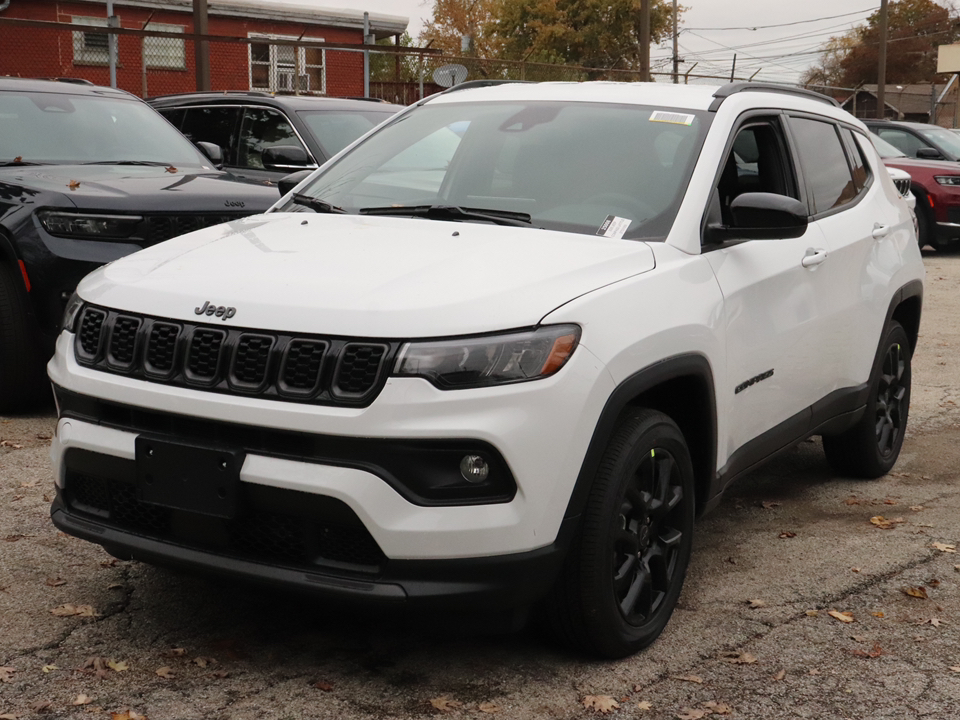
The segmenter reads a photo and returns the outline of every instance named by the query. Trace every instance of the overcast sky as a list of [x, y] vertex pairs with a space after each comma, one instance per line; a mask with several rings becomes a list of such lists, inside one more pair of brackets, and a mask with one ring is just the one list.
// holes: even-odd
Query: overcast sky
[[[805, 68], [820, 57], [814, 53], [823, 42], [862, 22], [879, 7], [879, 0], [806, 0], [801, 3], [785, 3], [773, 0], [679, 0], [688, 9], [683, 18], [679, 40], [682, 72], [688, 70], [696, 60], [699, 64], [691, 72], [729, 76], [735, 51], [737, 55], [737, 77], [748, 77], [759, 69], [756, 80], [795, 81]], [[357, 0], [349, 6], [355, 10], [366, 10], [410, 17], [409, 31], [415, 38], [432, 12], [433, 0]], [[670, 48], [666, 42], [663, 47], [651, 49], [654, 69], [669, 70]], [[342, 0], [296, 0], [328, 7], [342, 7], [348, 4]], [[764, 29], [758, 26], [785, 24], [798, 24]], [[757, 29], [721, 30], [717, 28], [743, 28], [749, 26]]]

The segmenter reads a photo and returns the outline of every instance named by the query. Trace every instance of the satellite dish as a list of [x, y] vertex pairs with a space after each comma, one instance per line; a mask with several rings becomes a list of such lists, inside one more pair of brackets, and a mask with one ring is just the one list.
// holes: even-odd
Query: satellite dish
[[461, 83], [465, 81], [469, 72], [465, 66], [457, 64], [448, 64], [440, 67], [434, 71], [432, 76], [435, 83], [441, 87], [448, 88]]

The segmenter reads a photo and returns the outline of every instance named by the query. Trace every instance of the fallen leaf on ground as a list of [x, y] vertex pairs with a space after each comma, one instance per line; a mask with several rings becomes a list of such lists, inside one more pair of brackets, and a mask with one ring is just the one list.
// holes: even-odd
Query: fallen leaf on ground
[[855, 621], [852, 612], [842, 612], [834, 610], [827, 612], [830, 616], [842, 622], [847, 623], [851, 623]]
[[320, 690], [326, 692], [331, 692], [334, 688], [333, 684], [322, 680], [318, 680], [312, 684], [312, 688], [313, 687]]
[[642, 711], [646, 711], [652, 709], [653, 705], [650, 701], [640, 701], [637, 705], [637, 709]]
[[679, 720], [699, 720], [705, 717], [709, 712], [705, 710], [692, 708], [682, 708], [675, 717]]
[[36, 435], [36, 439], [43, 440], [51, 440], [53, 436], [47, 433], [39, 433], [37, 434]]
[[928, 595], [925, 588], [921, 586], [916, 587], [907, 587], [901, 588], [901, 591], [908, 596], [920, 599], [928, 599]]
[[0, 447], [9, 447], [13, 449], [22, 449], [23, 445], [15, 443], [11, 441], [4, 440], [0, 442]]
[[876, 658], [884, 654], [885, 654], [882, 648], [878, 644], [874, 644], [873, 648], [869, 651], [859, 650], [861, 649], [854, 649], [853, 654], [859, 657]]
[[735, 664], [752, 664], [757, 662], [757, 658], [748, 652], [736, 653], [738, 652], [728, 652], [723, 654], [722, 659], [727, 662]]
[[489, 701], [483, 701], [478, 706], [478, 710], [483, 713], [492, 714], [496, 713], [500, 711], [500, 706], [493, 702]]
[[51, 614], [61, 617], [77, 616], [82, 617], [98, 617], [99, 615], [91, 605], [74, 605], [69, 603], [58, 606], [50, 611]]
[[450, 712], [462, 706], [462, 703], [451, 699], [446, 695], [435, 698], [429, 700], [430, 703], [434, 708], [443, 712]]
[[724, 715], [732, 714], [733, 708], [723, 703], [718, 703], [714, 701], [707, 701], [702, 704], [702, 707], [715, 714]]
[[845, 504], [850, 506], [855, 505], [860, 505], [860, 500], [855, 496], [851, 496], [845, 499]]
[[895, 520], [889, 520], [883, 516], [878, 515], [870, 518], [870, 523], [877, 527], [881, 529], [892, 529], [895, 525]]
[[781, 669], [780, 671], [773, 676], [773, 680], [778, 681], [780, 681], [784, 679], [786, 675], [786, 671], [785, 669]]
[[123, 672], [129, 669], [128, 664], [124, 661], [117, 661], [111, 660], [106, 663], [108, 667], [112, 669], [116, 672]]
[[861, 572], [861, 568], [857, 567], [851, 567], [850, 570], [857, 573]]
[[783, 504], [779, 502], [769, 501], [764, 501], [761, 503], [761, 507], [768, 510], [773, 509], [782, 505]]
[[750, 608], [757, 608], [766, 607], [766, 602], [761, 599], [752, 599], [747, 601]]
[[171, 667], [167, 666], [162, 666], [155, 671], [155, 674], [160, 677], [166, 679], [171, 679], [175, 677], [175, 673]]
[[217, 670], [210, 673], [210, 675], [219, 679], [223, 679], [229, 677], [229, 671], [223, 670]]
[[595, 711], [602, 714], [607, 714], [620, 707], [619, 703], [612, 697], [607, 695], [587, 695], [581, 701], [584, 707]]
[[7, 683], [12, 682], [12, 674], [16, 672], [16, 670], [14, 667], [6, 666], [2, 666], [0, 669], [0, 682]]
[[34, 702], [30, 706], [31, 710], [35, 713], [45, 713], [49, 711], [53, 704], [49, 701], [42, 700]]
[[104, 560], [100, 561], [100, 566], [107, 568], [114, 567], [118, 564], [118, 560], [114, 558], [110, 558], [112, 559]]
[[817, 617], [819, 613], [819, 611], [815, 609], [811, 609], [811, 610], [804, 611], [806, 615], [812, 617]]
[[782, 531], [778, 536], [778, 538], [782, 539], [795, 538], [797, 533], [789, 531]]
[[908, 508], [912, 511], [917, 512], [921, 511], [925, 509], [925, 507], [920, 505], [914, 505], [916, 506], [911, 506]]
[[14, 714], [10, 713], [6, 713], [4, 714], [0, 714], [0, 720], [18, 720], [18, 716]]
[[77, 706], [90, 704], [92, 702], [92, 698], [86, 695], [81, 693], [75, 699], [72, 703], [72, 705]]
[[929, 624], [933, 626], [939, 628], [940, 624], [945, 624], [948, 622], [939, 618], [933, 617], [928, 620], [924, 621], [925, 622], [921, 624]]
[[58, 577], [53, 577], [51, 578], [47, 578], [45, 582], [46, 586], [55, 587], [61, 586], [66, 584], [66, 581]]
[[41, 668], [43, 673], [49, 673], [53, 671], [59, 669], [57, 668], [59, 667], [54, 664], [49, 664], [45, 665]]
[[950, 666], [949, 669], [954, 672], [960, 673], [960, 666]]
[[190, 661], [199, 667], [204, 668], [210, 665], [214, 665], [218, 662], [214, 658], [208, 657], [199, 656]]
[[956, 545], [937, 542], [933, 542], [931, 546], [932, 547], [946, 553], [956, 553]]
[[186, 655], [186, 649], [181, 647], [176, 647], [165, 650], [161, 654], [162, 656], [167, 657], [181, 657]]
[[111, 713], [111, 720], [148, 720], [147, 716], [141, 715], [132, 710], [124, 710], [116, 713]]
[[926, 582], [926, 585], [932, 588], [936, 588], [940, 585], [940, 581], [936, 578], [932, 578]]
[[869, 613], [873, 616], [879, 618], [883, 618], [885, 617], [885, 613], [881, 611], [876, 611]]
[[103, 679], [108, 676], [107, 665], [107, 659], [102, 657], [93, 656], [88, 658], [81, 667], [79, 671], [84, 671], [91, 670], [99, 679]]
[[669, 676], [674, 679], [682, 681], [687, 682], [702, 684], [704, 680], [698, 676], [692, 675], [687, 676]]

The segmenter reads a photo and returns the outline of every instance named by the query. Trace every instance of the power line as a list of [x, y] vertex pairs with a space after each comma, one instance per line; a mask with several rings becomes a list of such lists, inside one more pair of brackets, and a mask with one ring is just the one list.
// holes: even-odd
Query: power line
[[749, 30], [753, 30], [783, 27], [816, 22], [861, 14], [868, 12], [874, 12], [875, 8], [871, 7], [863, 10], [837, 15], [798, 21], [768, 25], [758, 26], [728, 27], [704, 28], [684, 28], [689, 30], [710, 31]]

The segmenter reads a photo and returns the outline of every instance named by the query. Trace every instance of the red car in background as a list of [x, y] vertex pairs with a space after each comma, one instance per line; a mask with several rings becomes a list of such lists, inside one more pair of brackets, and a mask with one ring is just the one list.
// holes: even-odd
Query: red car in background
[[909, 173], [912, 179], [911, 189], [916, 197], [916, 213], [920, 246], [929, 245], [938, 251], [960, 239], [960, 163], [940, 160], [926, 160], [907, 156], [888, 142], [871, 132], [871, 139], [886, 166], [900, 169]]

